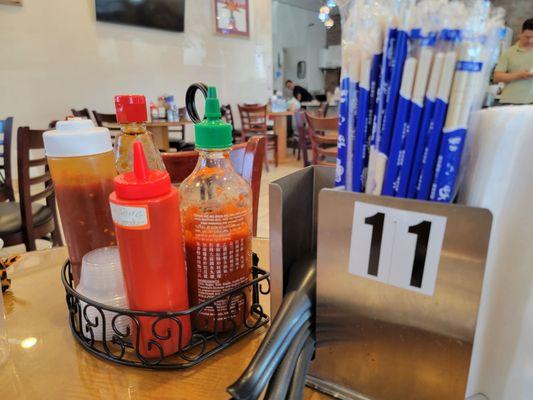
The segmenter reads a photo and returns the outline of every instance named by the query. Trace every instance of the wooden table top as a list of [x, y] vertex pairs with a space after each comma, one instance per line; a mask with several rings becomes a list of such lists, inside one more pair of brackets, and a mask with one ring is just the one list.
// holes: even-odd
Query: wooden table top
[[294, 111], [290, 111], [289, 109], [289, 111], [277, 112], [269, 112], [269, 117], [283, 117], [292, 116], [294, 115]]
[[186, 125], [193, 124], [193, 122], [189, 120], [172, 121], [172, 122], [164, 120], [152, 120], [154, 121], [146, 122], [146, 126], [149, 128], [154, 126], [157, 127], [166, 127], [181, 126]]
[[[116, 365], [99, 359], [86, 352], [75, 340], [68, 325], [65, 292], [60, 279], [61, 266], [68, 255], [65, 247], [48, 250], [26, 253], [11, 275], [13, 288], [4, 295], [10, 351], [9, 359], [0, 368], [0, 398], [21, 400], [50, 399], [178, 399], [196, 400], [229, 399], [225, 389], [238, 378], [248, 364], [261, 341], [267, 328], [262, 328], [197, 366], [181, 371], [154, 371]], [[261, 266], [266, 267], [269, 259], [268, 239], [254, 239], [253, 248], [261, 260]], [[306, 389], [305, 398], [315, 400], [328, 398], [310, 389]]]

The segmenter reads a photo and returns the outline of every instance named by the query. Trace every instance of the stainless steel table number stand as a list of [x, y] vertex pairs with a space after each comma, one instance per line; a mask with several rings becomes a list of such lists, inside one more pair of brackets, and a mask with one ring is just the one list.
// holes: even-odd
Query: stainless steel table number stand
[[463, 400], [465, 394], [479, 306], [492, 218], [488, 210], [462, 206], [365, 195], [323, 188], [318, 199], [317, 259], [317, 352], [308, 377], [309, 385], [339, 398], [381, 400]]

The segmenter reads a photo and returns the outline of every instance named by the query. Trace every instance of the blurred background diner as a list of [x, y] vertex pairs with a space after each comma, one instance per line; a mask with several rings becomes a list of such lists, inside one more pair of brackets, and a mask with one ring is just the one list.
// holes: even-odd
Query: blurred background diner
[[[268, 236], [268, 214], [267, 183], [308, 164], [334, 165], [336, 157], [336, 121], [340, 96], [339, 84], [341, 69], [341, 15], [334, 2], [316, 0], [202, 1], [183, 0], [165, 3], [165, 10], [144, 2], [137, 5], [123, 1], [90, 0], [75, 2], [64, 0], [45, 2], [34, 0], [1, 0], [0, 5], [0, 42], [2, 51], [0, 82], [0, 126], [3, 133], [3, 150], [2, 193], [7, 203], [0, 206], [1, 235], [9, 244], [24, 243], [27, 249], [34, 249], [33, 237], [49, 236], [52, 219], [56, 218], [52, 197], [30, 197], [30, 186], [42, 186], [47, 176], [38, 179], [38, 165], [28, 158], [40, 153], [41, 144], [24, 142], [24, 132], [40, 132], [54, 127], [56, 122], [70, 115], [93, 120], [96, 125], [108, 127], [114, 136], [118, 129], [112, 96], [123, 93], [138, 93], [146, 96], [150, 121], [148, 126], [159, 149], [165, 153], [194, 150], [193, 127], [185, 108], [185, 92], [190, 83], [202, 81], [218, 88], [223, 118], [233, 126], [234, 144], [243, 143], [256, 134], [264, 136], [265, 156], [260, 195], [258, 233]], [[518, 40], [527, 41], [532, 32], [523, 17], [531, 12], [531, 2], [498, 0], [494, 5], [506, 7], [507, 30], [502, 33], [501, 47], [502, 57], [487, 93], [486, 105], [498, 104], [505, 84], [503, 103], [514, 85], [527, 85], [533, 81], [525, 78], [523, 83], [509, 82], [505, 75], [512, 44]], [[197, 101], [200, 115], [203, 111], [202, 101]], [[171, 15], [173, 23], [161, 15]]]

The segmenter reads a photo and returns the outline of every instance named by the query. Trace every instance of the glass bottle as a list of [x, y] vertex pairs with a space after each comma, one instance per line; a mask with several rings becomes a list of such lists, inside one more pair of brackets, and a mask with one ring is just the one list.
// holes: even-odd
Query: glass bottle
[[159, 151], [155, 145], [152, 135], [147, 129], [145, 123], [147, 121], [146, 100], [143, 95], [119, 95], [115, 97], [115, 104], [117, 120], [121, 125], [121, 132], [115, 137], [115, 163], [118, 173], [132, 172], [133, 168], [133, 163], [132, 150], [134, 142], [141, 142], [150, 169], [159, 170], [166, 170]]
[[[215, 87], [209, 87], [206, 103], [206, 119], [195, 126], [195, 135], [196, 147], [199, 152], [199, 159], [193, 172], [180, 184], [181, 204], [181, 213], [185, 244], [189, 287], [189, 297], [191, 305], [196, 305], [247, 282], [251, 279], [252, 259], [252, 194], [250, 186], [233, 168], [230, 158], [230, 152], [232, 144], [232, 127], [222, 121]], [[239, 295], [217, 301], [214, 307], [208, 307], [202, 310], [198, 318], [198, 329], [213, 331], [226, 331], [238, 328], [248, 316], [252, 291], [248, 288]]]

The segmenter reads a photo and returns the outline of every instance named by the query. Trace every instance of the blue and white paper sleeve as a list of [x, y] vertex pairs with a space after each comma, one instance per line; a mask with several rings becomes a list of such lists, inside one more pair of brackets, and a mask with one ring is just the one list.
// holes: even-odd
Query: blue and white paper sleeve
[[338, 141], [337, 146], [338, 150], [335, 179], [335, 186], [337, 187], [341, 186], [346, 188], [346, 181], [348, 165], [348, 148], [347, 150], [348, 138], [349, 97], [349, 76], [344, 76], [341, 81], [341, 95], [339, 107], [339, 124]]
[[453, 195], [457, 176], [460, 164], [466, 136], [467, 128], [462, 128], [448, 132], [443, 132], [442, 142], [435, 171], [435, 179], [431, 189], [430, 199], [439, 202], [451, 202], [453, 199]]
[[379, 154], [379, 144], [381, 141], [384, 114], [385, 113], [391, 78], [392, 78], [394, 51], [396, 44], [398, 32], [398, 28], [392, 27], [388, 29], [387, 37], [384, 46], [384, 52], [382, 58], [379, 82], [379, 88], [377, 92], [376, 103], [377, 110], [374, 117], [373, 129], [370, 147], [370, 152], [368, 170], [365, 189], [366, 193], [379, 195], [381, 192], [381, 185], [378, 189], [376, 180], [378, 164], [382, 164], [387, 161], [382, 161], [378, 163], [378, 159], [384, 159]]
[[399, 159], [403, 150], [406, 131], [410, 111], [412, 91], [413, 87], [417, 61], [414, 57], [409, 57], [406, 61], [404, 65], [402, 80], [394, 127], [391, 144], [382, 191], [383, 195], [393, 196], [396, 190], [394, 185], [399, 171]]
[[369, 106], [370, 88], [370, 68], [371, 60], [367, 58], [363, 58], [361, 61], [360, 78], [357, 96], [357, 108], [355, 132], [352, 178], [352, 191], [357, 192], [361, 192], [363, 188], [363, 184], [362, 180], [365, 158], [365, 145], [367, 134], [367, 129], [368, 125], [367, 120]]
[[440, 143], [442, 130], [446, 118], [448, 107], [448, 101], [455, 71], [456, 55], [455, 51], [449, 51], [445, 56], [433, 116], [429, 128], [428, 137], [428, 141], [424, 151], [420, 176], [418, 181], [416, 198], [422, 200], [427, 200], [429, 197], [431, 186], [434, 174], [434, 170]]
[[381, 193], [383, 186], [383, 182], [390, 149], [390, 145], [392, 136], [395, 117], [399, 94], [399, 90], [402, 78], [403, 68], [407, 52], [407, 48], [408, 32], [399, 29], [394, 53], [391, 80], [387, 96], [387, 102], [383, 121], [383, 125], [379, 145], [379, 153], [376, 162], [376, 192]]

